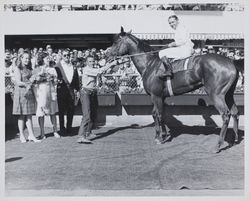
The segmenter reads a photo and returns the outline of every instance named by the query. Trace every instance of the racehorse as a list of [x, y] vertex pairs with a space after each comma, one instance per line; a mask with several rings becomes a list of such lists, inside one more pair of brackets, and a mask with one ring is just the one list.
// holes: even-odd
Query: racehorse
[[[235, 135], [235, 143], [238, 142], [238, 125], [239, 113], [233, 97], [238, 78], [238, 72], [231, 60], [227, 57], [215, 54], [207, 54], [205, 55], [198, 55], [194, 57], [191, 64], [192, 68], [174, 73], [171, 83], [173, 95], [180, 95], [194, 90], [204, 86], [205, 91], [211, 99], [214, 105], [221, 115], [223, 122], [218, 141], [213, 152], [218, 153], [223, 142], [226, 134], [231, 115], [234, 121], [233, 128]], [[165, 98], [169, 97], [171, 94], [166, 80], [162, 80], [157, 77], [156, 73], [159, 68], [163, 64], [159, 57], [151, 52], [154, 52], [151, 47], [130, 33], [125, 33], [123, 27], [121, 27], [121, 32], [115, 36], [113, 44], [109, 50], [108, 55], [109, 60], [115, 59], [122, 56], [130, 56], [139, 73], [141, 74], [145, 91], [151, 96], [151, 100], [153, 104], [153, 109], [152, 114], [155, 124], [155, 132], [156, 130], [155, 141], [159, 144], [163, 144], [171, 137], [170, 130], [167, 126], [165, 127], [162, 116], [164, 103]]]

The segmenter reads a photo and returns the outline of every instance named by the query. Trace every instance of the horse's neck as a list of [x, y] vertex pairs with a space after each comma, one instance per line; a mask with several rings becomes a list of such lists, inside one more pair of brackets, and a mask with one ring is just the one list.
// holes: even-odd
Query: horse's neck
[[147, 64], [146, 60], [146, 56], [145, 55], [142, 55], [138, 56], [134, 56], [133, 55], [132, 60], [139, 73], [142, 75], [146, 69], [146, 64]]
[[[135, 56], [133, 56], [132, 56], [132, 60], [139, 73], [142, 75], [144, 73], [148, 66], [149, 60], [150, 57], [148, 56], [146, 52], [138, 47], [138, 45], [134, 44], [132, 44], [130, 49], [129, 54], [130, 55], [135, 55]], [[138, 54], [140, 55], [137, 55], [137, 57], [136, 54]]]

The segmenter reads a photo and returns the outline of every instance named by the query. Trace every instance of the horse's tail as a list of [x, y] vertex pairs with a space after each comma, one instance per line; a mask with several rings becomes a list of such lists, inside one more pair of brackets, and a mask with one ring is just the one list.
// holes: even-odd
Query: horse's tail
[[233, 62], [237, 70], [243, 74], [244, 72], [244, 59], [240, 59], [238, 60], [233, 60]]

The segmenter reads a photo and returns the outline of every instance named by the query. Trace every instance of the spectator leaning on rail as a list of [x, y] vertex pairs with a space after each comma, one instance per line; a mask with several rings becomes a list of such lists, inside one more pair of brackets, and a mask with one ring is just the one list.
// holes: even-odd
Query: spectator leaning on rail
[[158, 76], [162, 79], [164, 79], [167, 77], [172, 77], [172, 69], [170, 62], [168, 58], [181, 59], [191, 56], [193, 53], [193, 48], [194, 44], [193, 43], [190, 39], [190, 35], [185, 26], [180, 23], [178, 17], [175, 15], [173, 15], [168, 18], [169, 25], [174, 29], [174, 34], [175, 34], [174, 38], [174, 42], [172, 42], [166, 45], [167, 48], [162, 50], [159, 52], [159, 56], [162, 60], [165, 68], [160, 68], [158, 72]]
[[82, 79], [82, 88], [80, 91], [80, 96], [82, 107], [82, 111], [83, 115], [79, 131], [78, 133], [79, 137], [77, 141], [79, 143], [91, 143], [91, 141], [87, 138], [90, 136], [94, 119], [96, 114], [97, 100], [97, 95], [96, 97], [97, 91], [96, 85], [97, 77], [98, 75], [104, 72], [115, 65], [117, 65], [117, 61], [114, 61], [101, 68], [94, 68], [94, 60], [93, 56], [88, 56], [86, 59], [86, 67], [83, 68]]

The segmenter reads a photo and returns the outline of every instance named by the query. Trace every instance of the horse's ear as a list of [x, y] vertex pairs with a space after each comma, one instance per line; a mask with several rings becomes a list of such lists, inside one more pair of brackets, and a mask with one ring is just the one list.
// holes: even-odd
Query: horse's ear
[[122, 25], [121, 28], [121, 33], [124, 33], [124, 29]]
[[125, 30], [124, 29], [121, 25], [121, 31], [120, 35], [123, 36], [127, 33], [123, 31]]
[[129, 32], [126, 33], [130, 34], [132, 33], [132, 28]]

